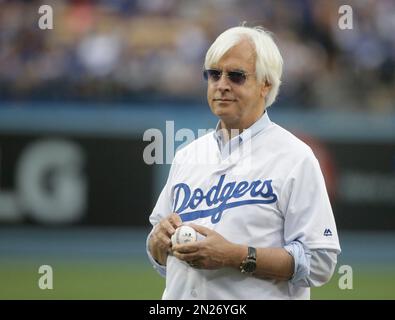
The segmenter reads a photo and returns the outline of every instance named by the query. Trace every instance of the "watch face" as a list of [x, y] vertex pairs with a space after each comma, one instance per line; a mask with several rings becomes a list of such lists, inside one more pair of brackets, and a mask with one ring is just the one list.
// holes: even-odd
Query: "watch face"
[[256, 267], [256, 262], [253, 260], [247, 260], [244, 265], [243, 268], [244, 272], [251, 273], [255, 271]]

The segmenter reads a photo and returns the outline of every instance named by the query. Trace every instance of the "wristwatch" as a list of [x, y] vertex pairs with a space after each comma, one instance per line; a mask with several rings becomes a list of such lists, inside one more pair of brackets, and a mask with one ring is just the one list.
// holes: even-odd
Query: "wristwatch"
[[242, 273], [252, 274], [256, 269], [256, 249], [253, 247], [248, 247], [248, 254], [245, 260], [244, 259], [240, 265], [240, 269]]

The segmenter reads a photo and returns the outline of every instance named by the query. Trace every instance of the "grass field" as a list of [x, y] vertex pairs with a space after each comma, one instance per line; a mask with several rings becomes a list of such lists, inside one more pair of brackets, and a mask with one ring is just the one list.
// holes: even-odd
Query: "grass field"
[[[111, 263], [99, 261], [93, 261], [78, 262], [50, 261], [53, 271], [53, 290], [41, 290], [38, 286], [38, 280], [41, 276], [38, 272], [39, 264], [32, 262], [11, 262], [1, 261], [0, 266], [0, 299], [130, 299], [134, 300], [153, 299], [160, 299], [164, 286], [164, 281], [147, 263], [115, 262]], [[387, 265], [381, 266], [353, 266], [353, 290], [340, 290], [338, 284], [341, 274], [335, 273], [330, 283], [320, 288], [313, 288], [312, 293], [312, 299], [395, 299], [395, 271]]]
[[[130, 299], [135, 300], [160, 299], [165, 285], [164, 279], [157, 274], [149, 263], [145, 251], [145, 240], [149, 230], [128, 228], [102, 229], [83, 228], [79, 229], [3, 228], [0, 232], [0, 299]], [[392, 233], [342, 233], [342, 254], [340, 255], [336, 271], [329, 283], [322, 287], [312, 289], [312, 299], [395, 299], [395, 252], [393, 248], [395, 237]], [[53, 290], [39, 290], [38, 281], [42, 275], [37, 271], [42, 264], [50, 265], [53, 270]], [[351, 265], [353, 270], [353, 290], [340, 290], [338, 283], [342, 275], [337, 272], [340, 265]]]

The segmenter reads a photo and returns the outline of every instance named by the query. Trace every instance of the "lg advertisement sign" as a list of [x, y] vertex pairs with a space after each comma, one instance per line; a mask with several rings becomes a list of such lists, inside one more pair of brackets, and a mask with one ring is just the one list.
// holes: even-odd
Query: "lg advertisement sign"
[[0, 223], [6, 224], [25, 223], [51, 225], [88, 224], [97, 225], [108, 225], [129, 224], [144, 225], [151, 206], [151, 171], [142, 161], [139, 151], [142, 147], [138, 141], [127, 139], [53, 137], [48, 136], [1, 136], [0, 145]]
[[[57, 139], [42, 139], [27, 145], [22, 151], [15, 163], [14, 171], [15, 183], [14, 190], [2, 190], [0, 194], [0, 220], [5, 221], [23, 221], [25, 213], [34, 220], [45, 224], [58, 223], [72, 223], [80, 220], [85, 212], [87, 204], [87, 191], [88, 183], [84, 168], [85, 154], [80, 146], [70, 141]], [[2, 167], [2, 172], [6, 171]]]

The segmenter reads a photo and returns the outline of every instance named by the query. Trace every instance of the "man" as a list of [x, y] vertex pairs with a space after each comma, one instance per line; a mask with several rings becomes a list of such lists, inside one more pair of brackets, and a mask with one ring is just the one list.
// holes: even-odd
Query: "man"
[[[166, 286], [162, 299], [310, 299], [310, 286], [319, 286], [329, 281], [334, 271], [340, 249], [335, 223], [322, 174], [317, 160], [309, 147], [290, 133], [269, 120], [267, 109], [274, 101], [279, 89], [282, 70], [282, 58], [274, 42], [268, 33], [259, 27], [251, 28], [242, 26], [229, 29], [218, 37], [206, 53], [204, 77], [208, 80], [207, 99], [212, 112], [219, 120], [216, 131], [203, 136], [176, 153], [166, 184], [150, 217], [153, 228], [147, 239], [147, 253], [153, 265], [166, 279]], [[191, 225], [201, 236], [200, 242], [172, 245], [170, 239], [177, 227], [184, 223]], [[204, 162], [195, 160], [203, 155], [214, 161]], [[246, 150], [242, 150], [245, 145], [251, 146]]]

